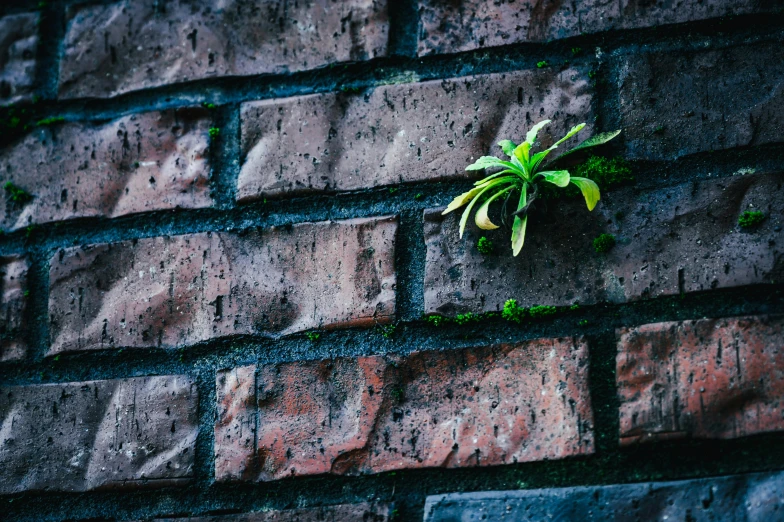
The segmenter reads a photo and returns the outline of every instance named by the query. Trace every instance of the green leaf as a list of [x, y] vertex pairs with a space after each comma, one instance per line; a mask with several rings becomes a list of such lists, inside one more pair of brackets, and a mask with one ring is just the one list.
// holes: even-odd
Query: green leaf
[[529, 153], [531, 145], [527, 142], [523, 142], [514, 149], [512, 157], [520, 162], [521, 166], [528, 162], [529, 158]]
[[[512, 234], [511, 238], [512, 242], [513, 256], [517, 256], [520, 252], [523, 246], [524, 242], [527, 224], [527, 213], [524, 217], [515, 216], [512, 228]], [[521, 194], [518, 206], [518, 210], [522, 209], [527, 204], [527, 195], [526, 193], [527, 189], [524, 185], [521, 190]]]
[[485, 188], [484, 184], [483, 186], [476, 187], [460, 195], [453, 199], [447, 207], [442, 213], [443, 216], [461, 207], [471, 201], [478, 194]]
[[561, 170], [557, 171], [548, 171], [540, 172], [536, 175], [541, 175], [545, 180], [558, 186], [562, 188], [568, 186], [570, 179], [570, 173], [566, 170]]
[[483, 185], [493, 179], [503, 175], [512, 174], [517, 174], [517, 171], [512, 170], [508, 169], [491, 175], [486, 177], [481, 180], [475, 182], [474, 185], [476, 186]]
[[488, 216], [489, 205], [496, 199], [513, 189], [514, 185], [500, 190], [495, 194], [489, 197], [478, 209], [475, 218], [475, 223], [480, 229], [487, 230], [492, 230], [500, 227], [491, 222]]
[[549, 148], [534, 155], [531, 161], [531, 169], [534, 173], [541, 163], [550, 152], [558, 147], [560, 144], [569, 139], [585, 127], [586, 123], [582, 123], [573, 127], [563, 138], [559, 140], [550, 147]]
[[469, 171], [476, 170], [482, 170], [487, 168], [500, 167], [512, 168], [515, 166], [507, 161], [502, 160], [496, 157], [490, 156], [482, 156], [474, 163], [468, 166], [465, 170]]
[[559, 157], [563, 157], [574, 152], [603, 144], [608, 142], [620, 134], [622, 130], [616, 130], [616, 131], [601, 133], [587, 139], [574, 148], [566, 152]]
[[563, 138], [557, 141], [554, 145], [550, 147], [551, 150], [555, 148], [562, 143], [569, 139], [580, 131], [585, 127], [586, 123], [580, 123], [572, 128]]
[[585, 199], [589, 211], [592, 211], [600, 199], [600, 191], [598, 185], [593, 181], [589, 179], [580, 177], [571, 177], [570, 182], [576, 185], [581, 191]]
[[513, 152], [517, 145], [513, 141], [509, 140], [501, 140], [498, 144], [506, 155], [511, 157], [513, 154]]
[[530, 129], [526, 135], [526, 140], [525, 142], [529, 144], [529, 148], [533, 145], [540, 129], [549, 124], [552, 120], [543, 120], [535, 125]]
[[462, 238], [467, 221], [471, 211], [474, 206], [484, 193], [501, 184], [509, 183], [515, 181], [517, 178], [509, 177], [495, 180], [482, 187], [478, 187], [480, 191], [467, 206], [460, 220], [459, 233], [459, 237]]

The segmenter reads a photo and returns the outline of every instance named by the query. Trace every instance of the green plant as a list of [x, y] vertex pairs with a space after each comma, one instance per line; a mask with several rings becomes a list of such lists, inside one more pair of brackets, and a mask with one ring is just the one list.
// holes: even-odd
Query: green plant
[[526, 310], [518, 306], [516, 299], [510, 299], [505, 302], [504, 307], [502, 313], [502, 317], [506, 320], [512, 322], [521, 323], [524, 318], [526, 314]]
[[593, 240], [593, 244], [594, 248], [597, 253], [605, 253], [612, 249], [616, 243], [615, 237], [611, 234], [603, 233]]
[[377, 326], [381, 334], [384, 338], [389, 339], [393, 337], [395, 333], [396, 327], [394, 324], [385, 325], [379, 324]]
[[575, 56], [576, 56], [582, 53], [582, 48], [578, 47], [573, 47], [571, 50], [572, 54]]
[[51, 118], [46, 118], [38, 121], [37, 123], [36, 121], [36, 126], [49, 126], [54, 124], [61, 123], [65, 121], [65, 117], [49, 117]]
[[538, 305], [530, 308], [528, 312], [532, 318], [540, 318], [555, 315], [557, 312], [556, 306]]
[[612, 186], [616, 186], [628, 183], [633, 183], [635, 179], [631, 168], [626, 160], [620, 157], [612, 158], [607, 158], [600, 156], [591, 156], [583, 163], [575, 167], [575, 171], [578, 176], [585, 177], [592, 180], [604, 188], [608, 188]]
[[415, 200], [420, 200], [425, 196], [421, 193], [417, 193], [414, 197]]
[[213, 103], [207, 102], [203, 102], [202, 105], [204, 108], [209, 109], [211, 110], [216, 108], [216, 105]]
[[765, 214], [760, 211], [745, 211], [738, 217], [738, 223], [741, 228], [747, 228], [745, 229], [753, 228], [760, 224], [765, 218]]
[[[523, 247], [528, 219], [528, 212], [537, 197], [540, 182], [545, 181], [562, 188], [572, 184], [576, 185], [583, 194], [589, 211], [593, 210], [600, 198], [599, 186], [588, 178], [571, 176], [568, 170], [542, 170], [545, 158], [561, 144], [582, 130], [584, 123], [574, 126], [565, 136], [550, 147], [534, 154], [530, 153], [540, 129], [549, 124], [550, 119], [538, 123], [527, 133], [525, 141], [518, 146], [510, 140], [503, 140], [498, 144], [511, 161], [505, 161], [493, 156], [483, 156], [465, 169], [471, 171], [498, 168], [502, 170], [476, 182], [473, 189], [455, 198], [442, 213], [447, 214], [466, 205], [460, 221], [459, 233], [462, 238], [467, 221], [474, 207], [478, 202], [483, 201], [476, 213], [475, 222], [480, 229], [491, 230], [499, 228], [488, 218], [488, 211], [492, 202], [505, 195], [507, 202], [516, 191], [520, 194], [516, 211], [511, 214], [514, 218], [511, 237], [513, 255], [517, 256]], [[618, 135], [621, 130], [599, 134], [588, 139], [560, 156], [556, 161], [574, 152], [606, 143]]]
[[479, 322], [481, 316], [470, 312], [463, 314], [459, 314], [454, 318], [454, 322], [459, 325], [466, 324], [472, 322]]
[[214, 139], [218, 137], [220, 133], [220, 128], [216, 127], [211, 127], [208, 132], [210, 138]]
[[483, 236], [478, 240], [477, 245], [477, 249], [480, 253], [484, 255], [488, 255], [492, 253], [494, 248], [492, 241], [487, 238]]
[[579, 303], [573, 303], [569, 308], [570, 311], [576, 311], [580, 309], [580, 307]]
[[4, 188], [7, 194], [7, 198], [12, 202], [19, 205], [23, 205], [27, 203], [33, 199], [32, 195], [23, 189], [9, 181], [4, 184]]
[[432, 315], [426, 317], [426, 321], [431, 325], [435, 327], [438, 327], [445, 323], [449, 322], [448, 318], [440, 315]]
[[311, 331], [305, 333], [306, 337], [312, 342], [317, 342], [320, 338], [320, 333]]
[[548, 62], [543, 60], [544, 61], [541, 61], [537, 62], [537, 68], [544, 68], [548, 66], [549, 65]]
[[589, 323], [590, 322], [586, 319], [581, 319], [578, 324], [581, 326], [587, 326]]
[[388, 189], [388, 191], [390, 194], [394, 194], [399, 191], [399, 188], [397, 187], [392, 187]]

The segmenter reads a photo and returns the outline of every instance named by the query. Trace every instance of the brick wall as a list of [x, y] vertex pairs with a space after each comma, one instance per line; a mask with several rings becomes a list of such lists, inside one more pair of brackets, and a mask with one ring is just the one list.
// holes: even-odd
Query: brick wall
[[[12, 0], [0, 6], [0, 424], [0, 519], [31, 521], [329, 521], [446, 520], [472, 516], [575, 519], [777, 520], [784, 517], [780, 489], [784, 467], [784, 4], [773, 0], [654, 2], [500, 2], [421, 0], [228, 0], [51, 0], [43, 3]], [[579, 122], [587, 122], [585, 135], [621, 127], [622, 136], [599, 152], [628, 162], [635, 180], [602, 188], [602, 201], [591, 214], [572, 197], [554, 200], [531, 221], [524, 252], [513, 259], [506, 230], [457, 232], [457, 218], [439, 211], [475, 180], [463, 168], [545, 117], [554, 120], [541, 139], [548, 144]], [[499, 314], [508, 298], [525, 307], [552, 305], [554, 313], [510, 323]], [[737, 219], [745, 210], [761, 210], [766, 217], [757, 227], [741, 228]], [[613, 233], [616, 246], [602, 255], [593, 249], [593, 238]], [[496, 245], [488, 255], [476, 249], [483, 235]]]

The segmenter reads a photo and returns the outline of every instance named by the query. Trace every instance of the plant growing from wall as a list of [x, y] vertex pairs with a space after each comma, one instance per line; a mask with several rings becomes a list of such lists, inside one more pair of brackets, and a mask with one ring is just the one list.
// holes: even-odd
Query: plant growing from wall
[[[584, 123], [575, 126], [561, 139], [547, 149], [534, 153], [532, 151], [538, 132], [551, 121], [545, 120], [538, 123], [527, 133], [525, 141], [518, 145], [510, 140], [503, 140], [498, 144], [511, 160], [507, 161], [493, 156], [483, 156], [465, 170], [502, 169], [476, 182], [473, 189], [458, 196], [449, 204], [443, 215], [467, 205], [460, 220], [459, 231], [461, 239], [468, 219], [476, 204], [482, 202], [475, 214], [475, 224], [484, 231], [500, 228], [489, 219], [488, 214], [491, 203], [506, 195], [507, 203], [514, 194], [519, 194], [517, 209], [512, 214], [514, 218], [511, 237], [513, 255], [517, 256], [523, 247], [528, 219], [528, 212], [538, 195], [540, 182], [547, 182], [562, 188], [567, 187], [570, 183], [578, 187], [585, 199], [589, 211], [593, 210], [600, 198], [599, 186], [588, 178], [571, 176], [568, 170], [550, 170], [551, 163], [545, 164], [546, 157], [560, 145], [583, 129]], [[557, 160], [574, 152], [606, 143], [622, 132], [618, 130], [596, 135], [584, 141], [576, 147], [561, 155]]]

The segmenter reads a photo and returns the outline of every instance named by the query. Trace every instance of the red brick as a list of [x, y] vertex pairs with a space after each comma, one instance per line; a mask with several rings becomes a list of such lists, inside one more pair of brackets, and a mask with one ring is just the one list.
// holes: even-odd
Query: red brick
[[453, 468], [497, 465], [592, 454], [593, 450], [593, 423], [588, 384], [588, 351], [584, 340], [546, 339], [515, 345], [494, 346], [455, 351], [416, 352], [407, 356], [375, 356], [245, 367], [219, 372], [217, 383], [218, 417], [215, 429], [215, 475], [217, 480], [268, 481], [292, 476], [325, 474], [356, 475], [396, 470], [435, 467]]
[[44, 223], [78, 218], [97, 217], [110, 218], [134, 213], [177, 208], [200, 208], [211, 206], [207, 158], [209, 119], [206, 110], [200, 108], [153, 112], [129, 116], [104, 124], [65, 123], [36, 129], [15, 145], [0, 152], [0, 169], [3, 182], [11, 182], [33, 195], [33, 200], [23, 204], [10, 202], [7, 198], [0, 198], [0, 227], [12, 230], [22, 228], [32, 223]]
[[440, 0], [419, 0], [421, 24], [419, 46], [419, 54], [452, 53], [480, 48], [500, 46], [523, 42], [541, 42], [612, 30], [633, 29], [680, 23], [732, 15], [775, 11], [774, 3], [763, 0], [742, 0], [733, 2], [726, 0], [686, 1], [674, 5], [669, 3], [598, 0], [591, 0], [574, 3], [563, 2], [513, 1], [456, 0], [447, 2]]
[[[517, 258], [512, 257], [509, 230], [481, 231], [470, 220], [463, 239], [458, 238], [459, 212], [442, 217], [439, 209], [425, 212], [425, 240], [427, 248], [424, 290], [425, 312], [449, 315], [467, 311], [480, 312], [501, 310], [506, 299], [515, 298], [520, 306], [586, 304], [605, 301], [620, 303], [661, 296], [784, 281], [784, 260], [778, 246], [784, 243], [784, 174], [778, 173], [729, 177], [645, 190], [631, 187], [606, 193], [593, 212], [589, 214], [582, 199], [548, 202], [550, 214], [534, 213], [529, 219], [525, 246]], [[764, 211], [767, 217], [757, 230], [745, 231], [737, 226], [738, 214], [749, 208]], [[600, 233], [613, 233], [617, 240], [616, 246], [607, 254], [596, 254], [592, 242]], [[491, 238], [496, 252], [486, 257], [475, 249], [480, 236]]]
[[688, 154], [740, 147], [755, 146], [784, 141], [784, 93], [779, 85], [784, 74], [784, 49], [779, 43], [762, 43], [723, 49], [694, 52], [683, 51], [643, 53], [635, 52], [618, 59], [620, 116], [629, 158], [668, 160]]
[[184, 483], [193, 476], [194, 448], [198, 431], [197, 416], [197, 393], [194, 383], [187, 376], [161, 376], [115, 380], [7, 387], [0, 388], [0, 494], [37, 490], [58, 491], [83, 491], [108, 488], [159, 487]]
[[130, 347], [179, 347], [235, 334], [256, 334], [274, 337], [310, 329], [367, 326], [391, 321], [395, 311], [394, 245], [397, 219], [384, 217], [336, 222], [306, 223], [286, 227], [247, 230], [242, 233], [204, 233], [71, 248], [57, 253], [50, 262], [50, 354], [66, 351]]
[[29, 269], [29, 263], [25, 258], [17, 256], [6, 256], [0, 258], [0, 361], [23, 359], [28, 351], [21, 328], [24, 320], [24, 314], [27, 302], [27, 273]]
[[68, 8], [64, 53], [60, 69], [60, 95], [65, 98], [110, 96], [134, 90], [207, 78], [301, 71], [339, 62], [366, 60], [387, 55], [388, 21], [387, 0], [345, 0], [338, 2], [307, 0], [292, 2], [277, 0], [172, 0], [162, 8], [157, 0], [127, 0], [107, 5], [77, 6]]
[[592, 99], [586, 77], [578, 70], [570, 69], [559, 73], [549, 70], [525, 71], [410, 84], [382, 86], [359, 94], [333, 93], [246, 103], [241, 108], [241, 144], [243, 163], [238, 181], [237, 198], [242, 201], [257, 199], [264, 196], [315, 191], [347, 191], [408, 182], [466, 177], [465, 167], [479, 156], [501, 152], [495, 143], [506, 138], [520, 140], [529, 125], [546, 117], [556, 121], [542, 136], [542, 142], [549, 144], [579, 122], [593, 122]]
[[27, 13], [7, 16], [0, 18], [0, 54], [3, 58], [0, 62], [0, 105], [9, 105], [31, 99], [36, 70], [36, 55], [38, 43], [38, 25], [40, 17], [38, 13]]
[[754, 316], [750, 317], [657, 323], [618, 330], [617, 378], [620, 407], [620, 444], [689, 437], [729, 439], [760, 433], [784, 430], [784, 316]]
[[270, 511], [221, 516], [187, 518], [183, 519], [156, 519], [156, 522], [164, 522], [168, 521], [179, 522], [385, 522], [393, 519], [389, 505], [381, 504], [361, 503], [363, 504], [348, 504], [327, 506], [315, 508], [305, 508], [277, 511]]

